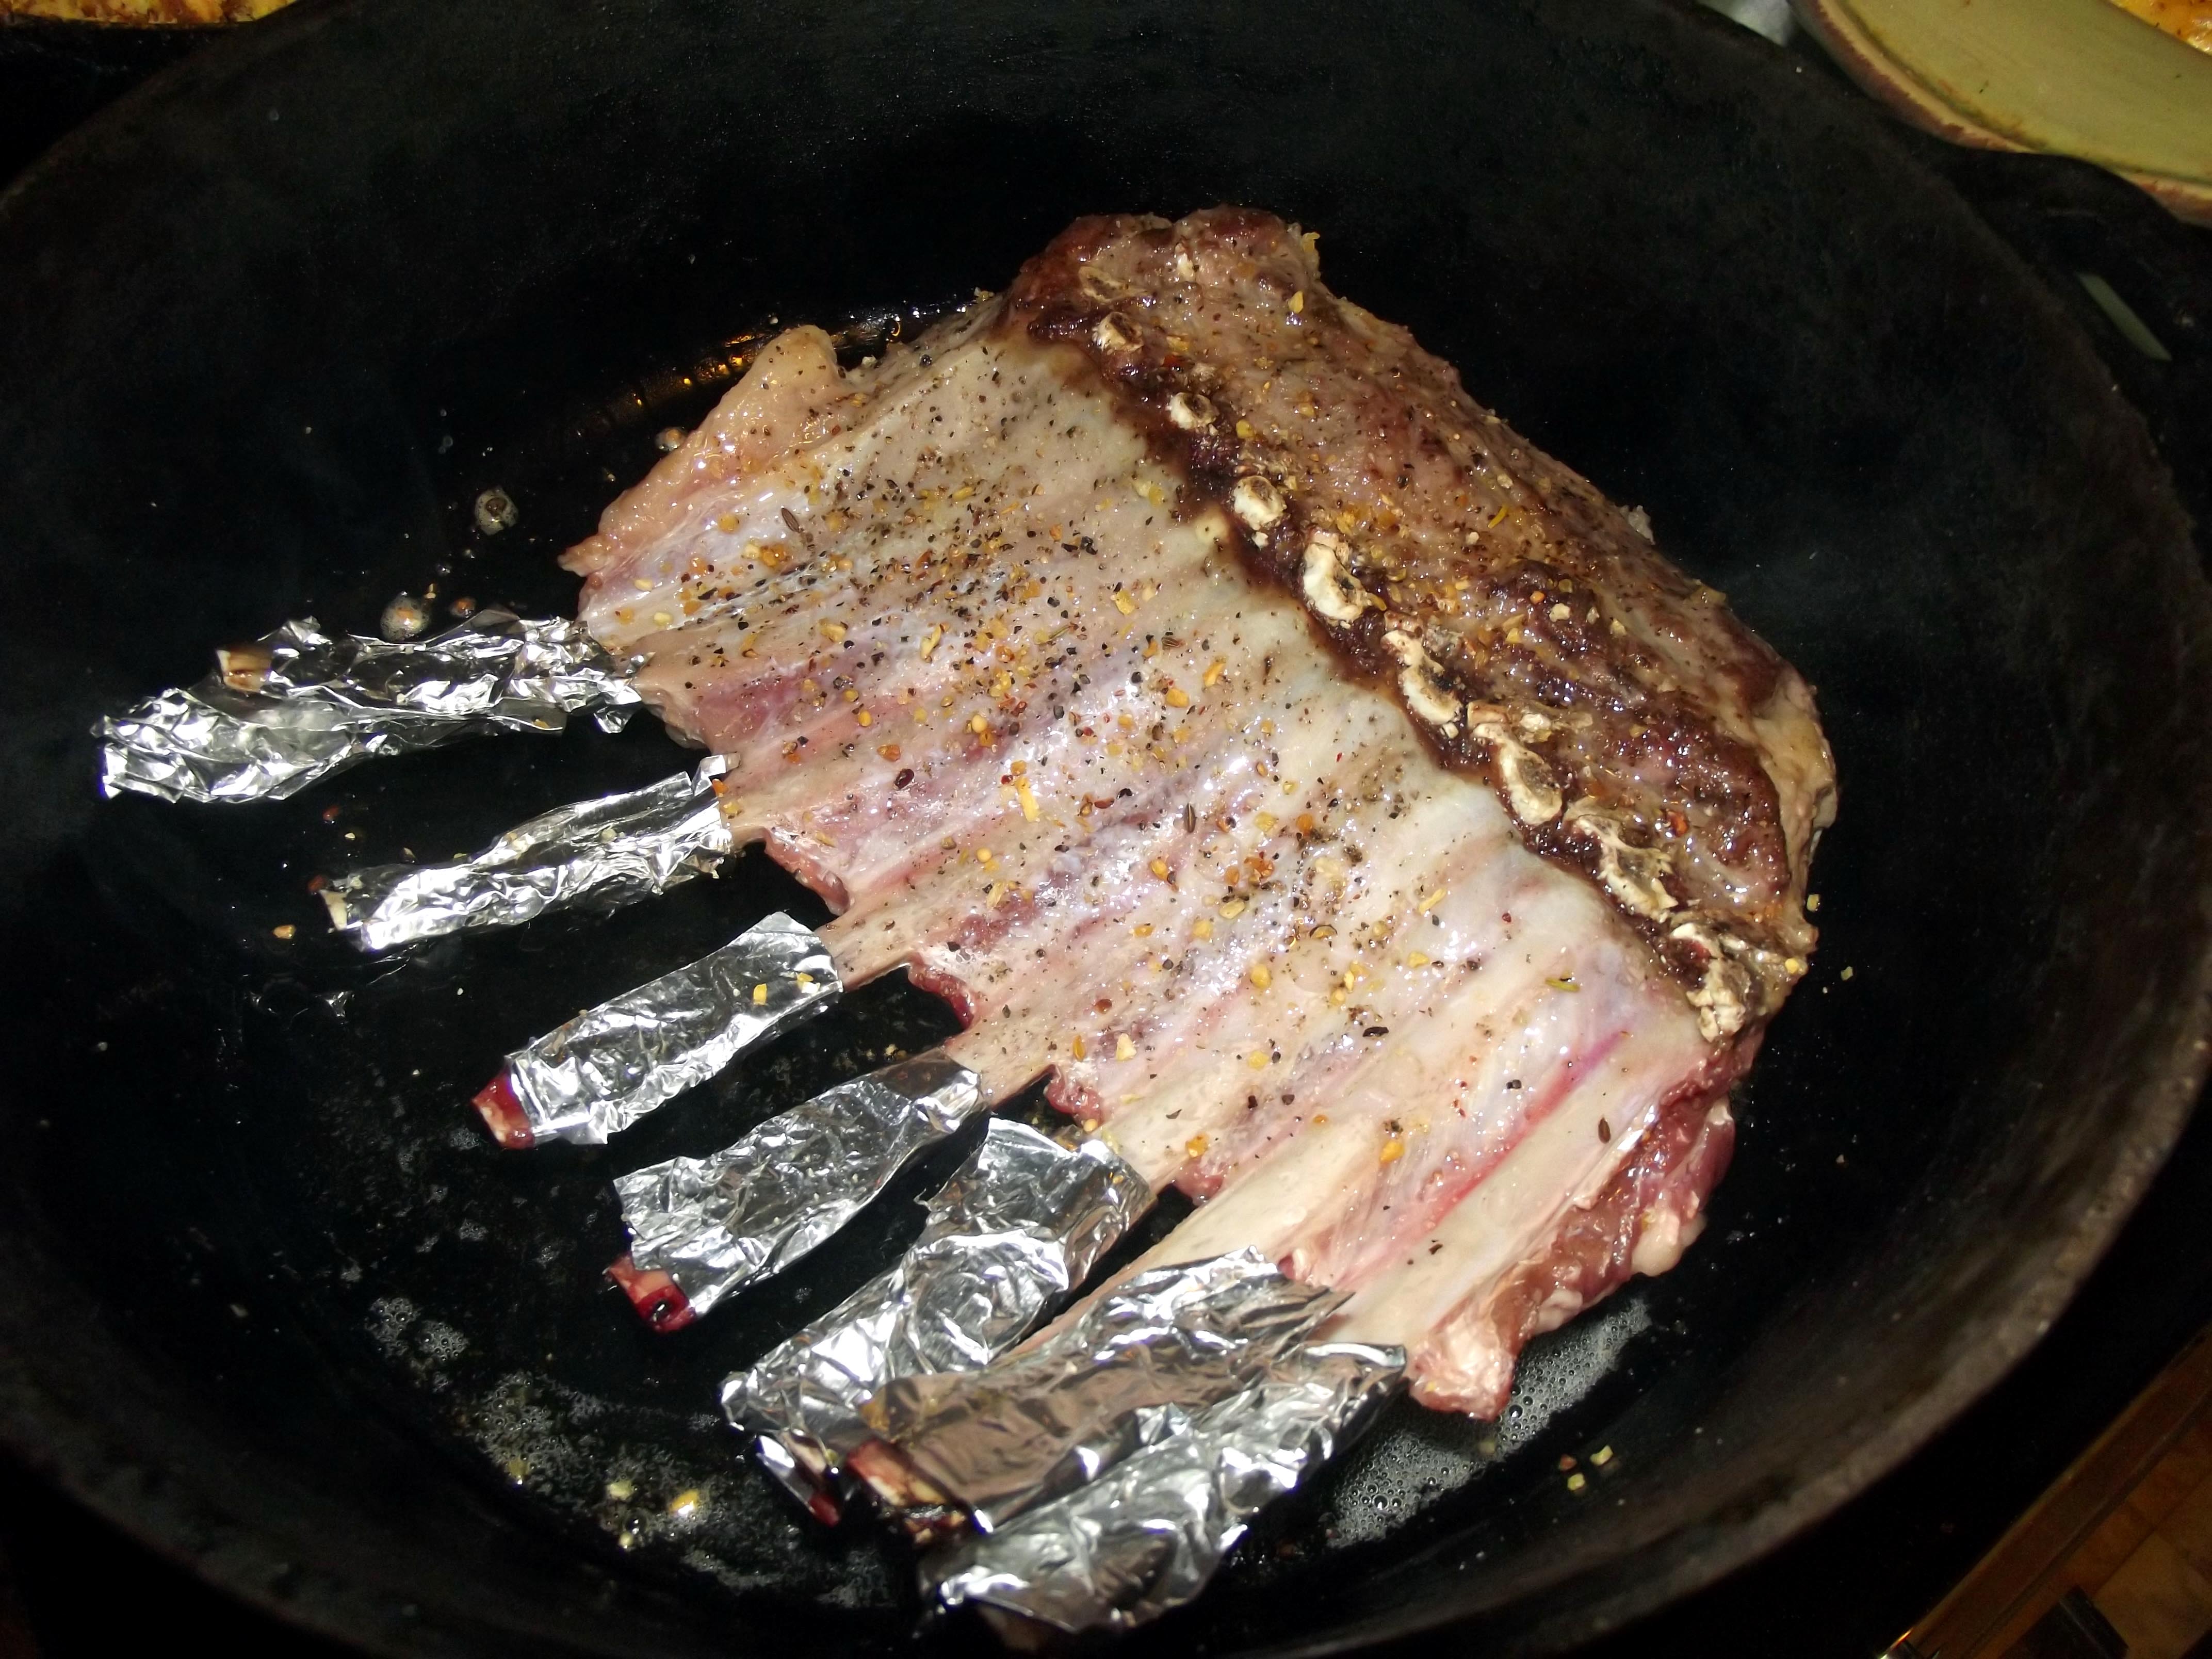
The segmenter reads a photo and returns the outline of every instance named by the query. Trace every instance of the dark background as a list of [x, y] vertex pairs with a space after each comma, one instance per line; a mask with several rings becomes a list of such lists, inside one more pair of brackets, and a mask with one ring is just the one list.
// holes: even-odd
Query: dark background
[[[1772, 1557], [1589, 1651], [1606, 1659], [1656, 1653], [1874, 1655], [1920, 1616], [2212, 1315], [2212, 1260], [2203, 1218], [2212, 1212], [2212, 1119], [2201, 1113], [2111, 1254], [2045, 1341], [2008, 1379], [1905, 1468]], [[2077, 317], [2124, 392], [2146, 416], [2198, 526], [2212, 521], [2212, 233], [2179, 225], [2119, 181], [2078, 164], [1955, 151], [1927, 141], [1918, 145]], [[0, 1459], [0, 1656], [105, 1654], [187, 1637], [258, 1654], [316, 1655], [343, 1651], [233, 1603], [5, 1461]], [[145, 33], [20, 23], [0, 26], [0, 185], [14, 178], [56, 137], [199, 43], [195, 33]], [[2082, 270], [2104, 275], [2173, 354], [2166, 364], [2142, 356], [2092, 303], [2077, 279]]]

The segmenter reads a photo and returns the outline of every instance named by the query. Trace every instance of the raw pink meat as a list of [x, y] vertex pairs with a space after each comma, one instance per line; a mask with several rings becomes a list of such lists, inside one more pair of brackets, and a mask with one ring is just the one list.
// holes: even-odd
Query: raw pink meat
[[604, 644], [647, 658], [638, 684], [676, 732], [730, 757], [724, 812], [839, 913], [824, 932], [848, 983], [903, 965], [967, 1024], [948, 1047], [1003, 1098], [1048, 1073], [1054, 1102], [1109, 1138], [1147, 1177], [1203, 1200], [1152, 1261], [1257, 1245], [1298, 1276], [1352, 1291], [1343, 1334], [1407, 1346], [1423, 1398], [1478, 1413], [1499, 1407], [1521, 1343], [1687, 1244], [1733, 1140], [1724, 1100], [1811, 951], [1804, 873], [1833, 802], [1832, 768], [1803, 681], [1594, 489], [1473, 403], [1449, 368], [1322, 285], [1311, 241], [1267, 216], [1224, 209], [1184, 220], [1084, 220], [1026, 267], [1012, 289], [850, 371], [817, 328], [776, 337], [705, 424], [615, 506], [568, 562], [587, 576], [581, 613]]

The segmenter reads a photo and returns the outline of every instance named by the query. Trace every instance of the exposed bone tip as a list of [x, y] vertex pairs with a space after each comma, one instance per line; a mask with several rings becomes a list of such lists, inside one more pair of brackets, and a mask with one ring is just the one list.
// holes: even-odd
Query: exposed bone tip
[[1231, 509], [1237, 518], [1255, 535], [1262, 534], [1282, 519], [1287, 510], [1279, 488], [1263, 475], [1249, 474], [1237, 478], [1231, 492]]
[[660, 1270], [640, 1269], [627, 1254], [606, 1268], [605, 1277], [622, 1290], [640, 1317], [653, 1329], [665, 1333], [677, 1331], [692, 1323], [697, 1316], [684, 1293], [668, 1273]]
[[1411, 714], [1437, 729], [1448, 738], [1457, 737], [1464, 705], [1443, 678], [1441, 666], [1431, 658], [1417, 636], [1395, 627], [1383, 634], [1382, 642], [1401, 665], [1398, 688]]
[[1171, 422], [1179, 429], [1188, 431], [1202, 429], [1212, 425], [1216, 417], [1216, 409], [1211, 399], [1202, 394], [1176, 392], [1167, 399], [1167, 411]]
[[1673, 860], [1663, 848], [1639, 848], [1629, 844], [1615, 823], [1595, 811], [1585, 800], [1571, 811], [1565, 826], [1571, 835], [1596, 842], [1599, 849], [1599, 878], [1607, 891], [1632, 912], [1652, 920], [1662, 920], [1680, 904], [1662, 878], [1673, 871]]
[[1344, 542], [1333, 532], [1316, 530], [1308, 540], [1302, 572], [1301, 589], [1310, 608], [1325, 620], [1342, 623], [1355, 623], [1364, 610], [1379, 604], [1354, 578], [1346, 566]]
[[1509, 807], [1522, 822], [1534, 825], [1549, 823], [1561, 813], [1565, 800], [1549, 768], [1540, 756], [1511, 737], [1499, 719], [1486, 718], [1474, 720], [1473, 734], [1491, 746]]
[[1127, 353], [1135, 350], [1140, 343], [1140, 337], [1130, 319], [1121, 312], [1109, 312], [1098, 319], [1092, 331], [1093, 343], [1099, 350], [1112, 353]]
[[1701, 1034], [1708, 1042], [1720, 1042], [1740, 1031], [1749, 1017], [1750, 973], [1729, 957], [1726, 947], [1734, 941], [1727, 935], [1718, 935], [1697, 922], [1682, 922], [1670, 931], [1669, 938], [1691, 943], [1708, 954], [1699, 984], [1687, 992], [1688, 1001], [1697, 1011]]
[[257, 644], [218, 648], [216, 653], [219, 674], [228, 689], [246, 695], [257, 694], [263, 689], [266, 676], [274, 663], [273, 653], [267, 647]]
[[497, 1144], [509, 1150], [527, 1150], [536, 1146], [536, 1136], [527, 1115], [514, 1091], [508, 1073], [504, 1068], [471, 1100]]

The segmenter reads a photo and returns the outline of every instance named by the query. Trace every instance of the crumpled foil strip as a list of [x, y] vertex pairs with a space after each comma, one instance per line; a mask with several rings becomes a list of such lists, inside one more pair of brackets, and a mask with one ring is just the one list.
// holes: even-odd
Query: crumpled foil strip
[[848, 1464], [919, 1540], [931, 1543], [967, 1525], [991, 1533], [1018, 1515], [1085, 1485], [1135, 1450], [1186, 1429], [1195, 1412], [1256, 1382], [1342, 1303], [1342, 1294], [1288, 1279], [1255, 1250], [1245, 1249], [1199, 1261], [1161, 1267], [1131, 1277], [1033, 1346], [979, 1372], [896, 1378], [868, 1401], [863, 1415], [877, 1438], [854, 1451]]
[[839, 1510], [830, 1486], [847, 1455], [872, 1436], [860, 1415], [864, 1402], [895, 1377], [981, 1369], [1012, 1345], [1083, 1281], [1097, 1261], [1150, 1206], [1153, 1194], [1142, 1176], [1102, 1141], [1090, 1139], [1071, 1148], [1025, 1125], [994, 1118], [976, 1151], [930, 1202], [922, 1234], [898, 1263], [723, 1386], [722, 1407], [734, 1427], [754, 1437], [762, 1463], [818, 1518], [833, 1522]]
[[1304, 1347], [1269, 1364], [1261, 1382], [1200, 1412], [1182, 1431], [1136, 1451], [1092, 1482], [1053, 1503], [1030, 1510], [988, 1536], [971, 1535], [924, 1562], [923, 1575], [946, 1606], [975, 1603], [996, 1614], [1003, 1634], [1018, 1635], [1021, 1627], [1006, 1613], [1074, 1634], [1097, 1629], [1127, 1632], [1197, 1597], [1262, 1506], [1287, 1493], [1369, 1425], [1403, 1376], [1404, 1350], [1334, 1342]]
[[497, 730], [561, 730], [568, 714], [596, 708], [602, 726], [617, 730], [640, 701], [627, 665], [608, 654], [574, 620], [525, 620], [503, 611], [484, 611], [435, 638], [399, 644], [361, 635], [325, 636], [313, 619], [289, 623], [252, 645], [217, 652], [218, 671], [192, 688], [166, 691], [94, 727], [102, 744], [101, 792], [134, 791], [173, 800], [233, 802], [288, 797], [322, 777], [367, 757], [428, 749], [467, 734]]
[[644, 788], [565, 805], [519, 824], [474, 857], [441, 864], [387, 864], [349, 872], [321, 892], [335, 929], [364, 951], [379, 951], [465, 930], [517, 926], [550, 910], [579, 905], [608, 910], [661, 891], [713, 866], [736, 849], [734, 837], [720, 811], [714, 785], [729, 767], [726, 757], [705, 760], [695, 773], [676, 775]]
[[532, 1142], [555, 1136], [577, 1144], [599, 1145], [683, 1091], [716, 1075], [740, 1052], [803, 1013], [830, 1003], [843, 988], [828, 948], [812, 930], [776, 912], [708, 956], [591, 1009], [510, 1056], [494, 1091], [504, 1086], [527, 1121]]
[[729, 1148], [703, 1158], [678, 1158], [623, 1176], [614, 1183], [632, 1239], [631, 1260], [636, 1268], [670, 1275], [696, 1316], [738, 1288], [787, 1267], [836, 1232], [884, 1187], [915, 1154], [952, 1133], [986, 1101], [979, 1077], [939, 1050], [933, 1050], [842, 1084], [759, 1124]]

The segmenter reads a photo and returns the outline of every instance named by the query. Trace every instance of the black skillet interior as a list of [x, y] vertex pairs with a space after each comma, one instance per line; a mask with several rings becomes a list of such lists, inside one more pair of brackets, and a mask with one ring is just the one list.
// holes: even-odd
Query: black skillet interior
[[[606, 1176], [659, 1156], [719, 1145], [763, 1112], [949, 1028], [929, 999], [883, 985], [601, 1152], [495, 1153], [461, 1103], [506, 1048], [588, 1002], [706, 950], [774, 904], [821, 912], [757, 857], [654, 904], [366, 965], [326, 939], [307, 879], [356, 862], [464, 851], [529, 811], [683, 764], [657, 731], [489, 741], [359, 770], [285, 805], [205, 810], [94, 798], [88, 721], [290, 615], [364, 629], [401, 588], [556, 611], [572, 592], [550, 558], [728, 383], [758, 329], [915, 313], [993, 286], [1079, 211], [1254, 202], [1318, 228], [1331, 282], [1461, 366], [1471, 391], [1625, 501], [1816, 682], [1844, 776], [1844, 816], [1819, 862], [1825, 946], [1739, 1104], [1746, 1128], [1707, 1238], [1683, 1263], [1532, 1349], [1510, 1418], [1494, 1429], [1399, 1408], [1359, 1451], [1263, 1524], [1202, 1605], [1158, 1628], [1174, 1649], [1330, 1648], [1462, 1618], [1497, 1651], [1553, 1650], [1714, 1576], [1839, 1501], [1937, 1427], [2039, 1333], [2172, 1141], [2201, 1072], [2206, 932], [2205, 592], [2141, 428], [2050, 301], [1865, 112], [1753, 40], [1660, 5], [957, 7], [316, 1], [194, 58], [69, 142], [0, 209], [0, 526], [15, 621], [4, 664], [5, 1143], [0, 1406], [10, 1438], [105, 1509], [227, 1584], [378, 1648], [436, 1652], [864, 1650], [910, 1643], [917, 1610], [899, 1554], [863, 1524], [823, 1534], [769, 1495], [711, 1415], [714, 1382], [886, 1260], [914, 1226], [925, 1170], [816, 1261], [677, 1338], [647, 1335], [596, 1279], [620, 1239]], [[478, 535], [470, 503], [496, 483], [521, 505], [515, 530]], [[1556, 1464], [1609, 1444], [1613, 1456], [1571, 1494]]]

